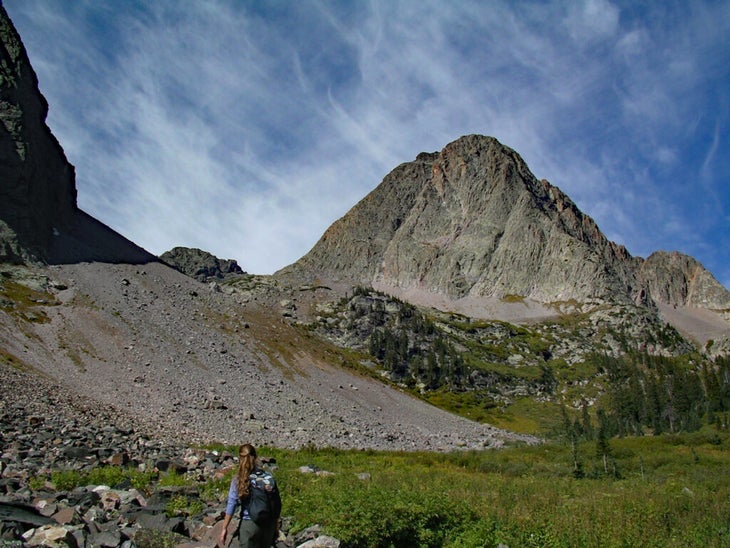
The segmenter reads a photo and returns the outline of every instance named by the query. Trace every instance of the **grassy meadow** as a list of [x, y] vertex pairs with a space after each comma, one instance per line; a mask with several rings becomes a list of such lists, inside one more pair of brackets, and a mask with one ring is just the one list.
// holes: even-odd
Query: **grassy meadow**
[[[588, 441], [570, 445], [552, 441], [538, 446], [518, 446], [492, 450], [444, 453], [424, 452], [386, 452], [305, 448], [298, 451], [259, 447], [259, 455], [277, 458], [275, 475], [282, 491], [284, 528], [292, 534], [318, 524], [324, 533], [340, 539], [343, 547], [463, 547], [730, 547], [730, 435], [707, 426], [696, 433], [612, 439], [599, 449], [598, 442]], [[167, 515], [201, 516], [212, 508], [223, 510], [232, 471], [224, 478], [196, 484], [194, 478], [168, 473], [159, 477], [132, 469], [105, 466], [85, 472], [56, 470], [49, 479], [59, 489], [69, 490], [77, 485], [98, 484], [114, 485], [126, 478], [136, 488], [148, 493], [156, 486], [197, 486], [197, 496], [178, 494], [167, 503]], [[42, 488], [48, 477], [31, 478], [31, 488]]]
[[[279, 468], [276, 473], [283, 494], [284, 514], [291, 518], [293, 531], [318, 523], [326, 532], [353, 547], [421, 546], [438, 547], [519, 547], [640, 546], [645, 547], [730, 546], [730, 437], [709, 429], [691, 434], [615, 439], [610, 440], [610, 460], [597, 457], [595, 442], [584, 442], [575, 448], [553, 443], [476, 452], [439, 453], [393, 453], [362, 451], [314, 450], [286, 451], [263, 448], [259, 453], [276, 456]], [[328, 473], [299, 473], [299, 466], [309, 466]], [[575, 474], [576, 453], [582, 464], [582, 474]]]

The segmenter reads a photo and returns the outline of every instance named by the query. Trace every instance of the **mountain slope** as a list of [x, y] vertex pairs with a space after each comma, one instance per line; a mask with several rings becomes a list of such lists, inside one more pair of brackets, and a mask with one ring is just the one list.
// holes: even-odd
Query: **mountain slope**
[[499, 446], [509, 440], [534, 440], [528, 436], [518, 436], [455, 416], [371, 378], [364, 377], [341, 367], [349, 359], [345, 353], [282, 321], [275, 304], [261, 296], [256, 300], [213, 289], [159, 262], [142, 265], [85, 263], [41, 268], [1, 267], [0, 285], [0, 388], [8, 367], [27, 372], [29, 384], [39, 374], [105, 409], [133, 416], [154, 435], [197, 443], [216, 442], [299, 447], [307, 445], [398, 450], [445, 450]]

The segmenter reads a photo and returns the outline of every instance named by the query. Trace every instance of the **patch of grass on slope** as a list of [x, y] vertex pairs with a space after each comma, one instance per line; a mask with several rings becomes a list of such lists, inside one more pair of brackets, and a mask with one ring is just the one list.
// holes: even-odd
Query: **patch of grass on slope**
[[36, 323], [46, 323], [50, 320], [47, 315], [42, 309], [43, 306], [55, 305], [59, 303], [52, 294], [29, 287], [5, 276], [0, 281], [0, 307], [13, 317], [26, 321]]
[[28, 364], [17, 356], [3, 348], [0, 348], [0, 364], [9, 366], [20, 371], [26, 372], [30, 372], [39, 373], [35, 368]]

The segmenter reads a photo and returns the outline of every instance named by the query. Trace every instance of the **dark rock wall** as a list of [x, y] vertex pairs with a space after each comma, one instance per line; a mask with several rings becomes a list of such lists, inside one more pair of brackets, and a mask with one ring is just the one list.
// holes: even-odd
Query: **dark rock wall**
[[36, 262], [59, 263], [86, 261], [124, 262], [135, 263], [154, 261], [155, 257], [92, 217], [77, 208], [74, 168], [68, 161], [62, 148], [46, 124], [48, 105], [38, 88], [38, 82], [20, 38], [5, 10], [0, 3], [0, 262]]
[[70, 226], [76, 211], [76, 194], [74, 170], [67, 160], [61, 147], [45, 123], [48, 106], [38, 89], [38, 82], [21, 41], [4, 8], [0, 5], [0, 217], [16, 234], [24, 253], [37, 258], [45, 258], [54, 230], [63, 230]]

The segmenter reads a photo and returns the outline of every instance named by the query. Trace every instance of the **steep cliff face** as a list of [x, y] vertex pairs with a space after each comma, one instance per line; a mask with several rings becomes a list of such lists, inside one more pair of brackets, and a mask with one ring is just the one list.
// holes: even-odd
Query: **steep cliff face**
[[54, 227], [60, 230], [69, 228], [76, 209], [76, 193], [73, 167], [68, 163], [61, 147], [45, 123], [48, 105], [38, 90], [38, 82], [19, 37], [4, 9], [0, 6], [0, 181], [0, 217], [17, 236], [17, 244], [13, 244], [10, 237], [0, 249], [0, 258], [14, 260], [30, 256], [37, 258], [45, 257], [51, 242]]
[[645, 302], [648, 288], [635, 274], [637, 263], [624, 248], [607, 240], [590, 217], [584, 215], [566, 195], [546, 181], [538, 181], [517, 153], [491, 137], [469, 135], [450, 143], [439, 153], [419, 155], [414, 162], [403, 164], [388, 174], [377, 188], [342, 218], [332, 225], [308, 254], [279, 274], [315, 272], [323, 279], [348, 280], [400, 292], [417, 290], [442, 294], [449, 298], [523, 296], [542, 302], [601, 299], [623, 302]]
[[74, 167], [68, 162], [63, 150], [46, 124], [48, 105], [38, 88], [38, 82], [20, 38], [2, 5], [0, 3], [0, 262], [68, 262], [96, 260], [115, 262], [147, 262], [156, 258], [106, 226], [77, 208]]

